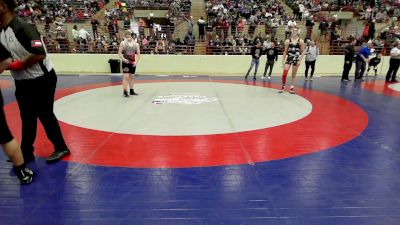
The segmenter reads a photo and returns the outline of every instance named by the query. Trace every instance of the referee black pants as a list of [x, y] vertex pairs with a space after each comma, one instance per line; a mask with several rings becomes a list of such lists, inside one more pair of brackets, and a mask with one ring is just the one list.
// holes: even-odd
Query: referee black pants
[[349, 73], [352, 67], [352, 61], [347, 61], [348, 62], [347, 64], [345, 60], [345, 62], [343, 67], [342, 80], [348, 80], [349, 78]]
[[396, 75], [400, 65], [400, 59], [395, 59], [391, 58], [389, 64], [389, 69], [386, 76], [386, 81], [395, 81], [396, 79]]
[[33, 158], [34, 145], [33, 145], [36, 137], [37, 127], [37, 119], [39, 119], [45, 130], [47, 136], [52, 143], [56, 151], [62, 151], [67, 149], [58, 121], [53, 111], [54, 101], [54, 97], [57, 80], [56, 72], [53, 70], [44, 75], [35, 79], [23, 80], [15, 80], [16, 90], [15, 94], [20, 110], [20, 114], [22, 122], [22, 136], [21, 147], [25, 161]]

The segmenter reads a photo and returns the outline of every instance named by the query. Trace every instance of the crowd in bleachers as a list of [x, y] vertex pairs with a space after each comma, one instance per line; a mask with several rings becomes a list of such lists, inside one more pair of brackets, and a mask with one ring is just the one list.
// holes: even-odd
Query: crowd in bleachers
[[32, 23], [46, 23], [54, 21], [58, 18], [59, 22], [77, 22], [86, 20], [90, 18], [90, 16], [100, 10], [105, 5], [105, 1], [99, 0], [86, 0], [82, 1], [78, 0], [26, 0], [20, 1], [17, 10], [18, 15], [23, 18]]
[[191, 8], [191, 4], [192, 4], [190, 0], [169, 0], [169, 10], [168, 17], [172, 23], [174, 23], [178, 20], [184, 18], [185, 18], [190, 14]]
[[[118, 45], [120, 41], [120, 32], [131, 28], [139, 37], [145, 37], [143, 41], [144, 49], [150, 53], [161, 54], [169, 52], [173, 52], [175, 42], [171, 40], [172, 34], [174, 29], [173, 26], [163, 26], [153, 23], [150, 17], [137, 20], [128, 17], [127, 1], [116, 1], [114, 5], [105, 9], [103, 15], [95, 14], [107, 4], [110, 0], [60, 0], [25, 0], [18, 3], [17, 14], [22, 18], [33, 24], [41, 27], [40, 31], [44, 37], [44, 40], [50, 52], [104, 52], [115, 53], [118, 49]], [[153, 3], [160, 4], [164, 4], [175, 10], [169, 13], [171, 19], [180, 12], [190, 12], [191, 3], [190, 0], [169, 0], [165, 1], [157, 0]], [[83, 25], [75, 25], [71, 31], [67, 29], [66, 23], [78, 23], [82, 21], [88, 22], [90, 20], [91, 26]], [[118, 21], [122, 18], [124, 18], [123, 26], [121, 28]], [[166, 46], [165, 49], [160, 47], [161, 43]], [[130, 1], [130, 3], [135, 3], [135, 1]]]
[[234, 29], [243, 29], [244, 25], [247, 24], [252, 27], [261, 24], [265, 24], [268, 18], [272, 18], [278, 15], [283, 15], [284, 11], [283, 6], [277, 0], [268, 1], [256, 0], [252, 1], [248, 0], [240, 1], [214, 0], [210, 1], [206, 1], [206, 12], [208, 16], [207, 23], [208, 27], [215, 27], [225, 29], [230, 27]]
[[142, 8], [147, 9], [145, 8], [160, 9], [168, 9], [169, 0], [128, 0], [124, 1], [126, 2], [128, 9], [132, 9], [137, 8], [141, 9]]
[[275, 39], [272, 39], [270, 35], [264, 35], [260, 34], [254, 35], [250, 35], [246, 34], [242, 35], [234, 35], [236, 36], [231, 35], [226, 38], [221, 37], [217, 35], [217, 36], [209, 41], [208, 46], [208, 54], [219, 55], [227, 54], [234, 55], [244, 55], [250, 53], [250, 47], [255, 45], [258, 42], [262, 43], [263, 48], [266, 49], [273, 43], [280, 53], [283, 46], [283, 40], [279, 41]]
[[114, 7], [113, 7], [107, 11], [108, 15], [107, 16], [119, 17], [120, 19], [127, 14], [128, 11], [134, 9], [142, 9], [163, 10], [169, 10], [167, 15], [169, 19], [173, 22], [179, 19], [186, 17], [190, 13], [191, 7], [191, 0], [123, 0], [121, 1], [117, 1]]
[[352, 11], [357, 16], [361, 19], [370, 20], [375, 20], [380, 23], [391, 17], [400, 17], [400, 10], [399, 5], [397, 5], [398, 0], [385, 0], [381, 1], [375, 0], [351, 0], [353, 1], [345, 0], [330, 1], [324, 0], [320, 1], [302, 0], [285, 0], [286, 4], [291, 7], [296, 18], [303, 19], [313, 14], [317, 14], [322, 11]]

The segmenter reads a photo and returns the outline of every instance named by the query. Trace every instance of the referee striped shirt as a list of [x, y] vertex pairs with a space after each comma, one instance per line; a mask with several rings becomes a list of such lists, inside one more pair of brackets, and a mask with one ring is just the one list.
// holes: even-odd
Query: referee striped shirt
[[38, 55], [46, 55], [46, 58], [42, 61], [27, 68], [23, 70], [17, 71], [11, 71], [12, 76], [15, 80], [19, 80], [34, 79], [38, 77], [42, 76], [53, 69], [53, 65], [46, 53], [46, 50], [42, 39], [39, 33], [36, 28], [32, 25], [28, 23], [17, 17], [14, 17], [13, 19], [7, 27], [0, 30], [0, 62], [8, 58], [12, 58], [14, 60], [21, 60], [27, 56], [31, 54]]

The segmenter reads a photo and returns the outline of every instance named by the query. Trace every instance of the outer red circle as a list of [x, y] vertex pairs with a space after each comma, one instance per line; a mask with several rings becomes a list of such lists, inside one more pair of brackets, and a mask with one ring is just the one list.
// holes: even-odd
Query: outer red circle
[[394, 84], [380, 80], [370, 80], [372, 81], [367, 81], [363, 83], [362, 87], [367, 90], [375, 93], [380, 94], [387, 96], [397, 97], [400, 98], [400, 92], [399, 92], [388, 87], [389, 85]]
[[[313, 110], [307, 117], [291, 123], [269, 128], [234, 133], [209, 135], [174, 136], [138, 135], [112, 133], [83, 128], [60, 122], [65, 139], [72, 152], [66, 160], [79, 163], [112, 166], [148, 168], [162, 168], [195, 167], [246, 164], [293, 157], [320, 151], [345, 143], [358, 136], [366, 127], [368, 123], [368, 116], [360, 107], [342, 98], [310, 89], [303, 89], [299, 88], [296, 93], [312, 103]], [[47, 139], [41, 126], [38, 131], [35, 147], [35, 155], [46, 156], [52, 152], [52, 146]], [[7, 116], [14, 134], [20, 133], [20, 123], [18, 105], [14, 102], [6, 105]], [[118, 84], [112, 83], [102, 83], [61, 89], [56, 92], [56, 99], [81, 91]], [[244, 84], [246, 83], [238, 81], [225, 81], [189, 80], [191, 82], [214, 82]], [[278, 85], [266, 83], [254, 83], [254, 85], [279, 89]], [[172, 81], [153, 81], [140, 82], [170, 82]], [[358, 117], [349, 117], [350, 112]], [[189, 82], [186, 80], [174, 81], [173, 82]]]

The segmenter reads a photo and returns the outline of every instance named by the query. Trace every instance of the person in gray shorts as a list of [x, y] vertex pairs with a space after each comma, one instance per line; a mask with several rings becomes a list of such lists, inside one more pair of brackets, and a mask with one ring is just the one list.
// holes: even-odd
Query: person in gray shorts
[[[123, 81], [123, 96], [128, 97], [131, 95], [138, 95], [134, 90], [134, 78], [136, 70], [137, 63], [140, 61], [141, 57], [140, 50], [140, 46], [132, 36], [132, 34], [130, 31], [126, 31], [124, 41], [121, 42], [119, 48], [119, 56], [122, 61], [122, 68], [124, 76]], [[128, 84], [130, 89], [129, 95], [128, 93]]]

